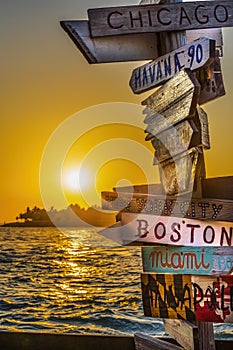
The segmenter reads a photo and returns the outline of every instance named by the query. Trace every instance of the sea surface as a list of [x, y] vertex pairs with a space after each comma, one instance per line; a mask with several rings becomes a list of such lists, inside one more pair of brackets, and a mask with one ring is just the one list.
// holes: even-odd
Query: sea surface
[[[143, 317], [140, 285], [141, 259], [141, 250], [137, 247], [122, 247], [98, 234], [94, 229], [65, 229], [61, 231], [56, 228], [0, 228], [0, 330], [17, 331], [34, 331], [52, 333], [59, 333], [125, 335], [131, 335], [138, 331], [158, 336], [164, 336], [165, 333], [162, 320]], [[233, 332], [232, 325], [214, 324], [216, 338], [233, 339]]]

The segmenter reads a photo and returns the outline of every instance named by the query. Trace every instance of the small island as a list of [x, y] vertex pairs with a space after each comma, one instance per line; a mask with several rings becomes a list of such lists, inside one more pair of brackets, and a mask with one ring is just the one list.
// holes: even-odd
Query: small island
[[7, 223], [5, 223], [0, 227], [55, 227], [53, 226], [62, 227], [88, 227], [92, 226], [103, 227], [110, 226], [116, 222], [116, 216], [117, 212], [105, 211], [96, 205], [91, 207], [86, 208], [81, 208], [79, 204], [70, 204], [66, 209], [58, 210], [52, 207], [47, 211], [43, 208], [35, 206], [33, 208], [27, 207], [25, 212], [20, 213], [16, 218], [16, 221]]

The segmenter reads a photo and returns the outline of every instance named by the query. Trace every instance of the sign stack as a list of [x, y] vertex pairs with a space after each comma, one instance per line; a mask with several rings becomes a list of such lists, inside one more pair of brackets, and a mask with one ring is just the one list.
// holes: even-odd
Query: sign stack
[[212, 322], [226, 322], [233, 323], [233, 194], [233, 177], [213, 179], [205, 179], [204, 151], [210, 148], [208, 124], [207, 116], [201, 105], [225, 94], [221, 71], [222, 39], [221, 27], [233, 26], [233, 1], [204, 1], [188, 2], [163, 0], [148, 4], [143, 0], [139, 6], [126, 6], [115, 8], [93, 9], [88, 10], [89, 21], [64, 21], [60, 23], [90, 63], [152, 59], [154, 60], [133, 70], [129, 87], [137, 94], [157, 88], [153, 93], [142, 102], [144, 106], [146, 140], [151, 141], [155, 150], [154, 164], [159, 166], [161, 185], [135, 186], [133, 196], [126, 187], [109, 192], [102, 192], [103, 209], [119, 211], [120, 229], [117, 225], [115, 230], [123, 233], [123, 242], [142, 246], [143, 272], [141, 276], [143, 306], [145, 316], [163, 318], [166, 330], [186, 349], [214, 349]]

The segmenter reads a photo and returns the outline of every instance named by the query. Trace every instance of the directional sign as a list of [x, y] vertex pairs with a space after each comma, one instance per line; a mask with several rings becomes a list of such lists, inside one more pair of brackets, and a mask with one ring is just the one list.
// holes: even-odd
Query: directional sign
[[141, 274], [142, 287], [143, 307], [145, 316], [162, 318], [181, 319], [191, 321], [215, 322], [222, 323], [233, 323], [233, 275], [223, 276], [202, 276], [162, 274]]
[[[158, 45], [158, 33], [146, 33], [97, 38], [92, 38], [90, 34], [89, 23], [87, 20], [60, 21], [62, 27], [67, 33], [80, 51], [90, 64], [112, 62], [116, 62], [133, 61], [154, 59], [160, 56]], [[187, 31], [186, 33], [187, 43], [204, 36], [214, 39], [217, 47], [221, 53], [222, 51], [222, 34], [221, 29], [205, 29], [201, 30], [195, 30]]]
[[199, 159], [202, 151], [194, 147], [189, 150], [162, 162], [159, 163], [159, 169], [160, 179], [164, 190], [167, 195], [170, 195], [193, 192], [195, 176], [197, 172], [197, 167], [199, 163]]
[[167, 129], [173, 125], [187, 118], [191, 118], [194, 116], [196, 109], [200, 91], [200, 85], [193, 74], [190, 71], [182, 70], [168, 81], [154, 93], [141, 103], [147, 107], [143, 112], [146, 116], [144, 121], [147, 125], [146, 132], [154, 136], [160, 132]]
[[199, 275], [225, 275], [230, 274], [233, 270], [233, 247], [186, 247], [159, 246], [155, 247], [142, 247], [143, 272], [164, 273], [196, 274]]
[[190, 120], [186, 120], [156, 135], [152, 140], [152, 144], [155, 149], [154, 164], [155, 165], [172, 158], [177, 155], [182, 153], [193, 147], [202, 146], [205, 150], [210, 148], [209, 138], [208, 123], [207, 115], [203, 109], [199, 108], [196, 110], [196, 114], [194, 118]]
[[165, 196], [139, 193], [115, 192], [101, 192], [102, 200], [102, 208], [105, 210], [119, 211], [126, 212], [146, 214], [178, 217], [195, 219], [219, 221], [228, 221], [233, 222], [233, 200], [225, 200], [209, 198], [200, 198], [198, 199], [194, 198], [171, 196], [168, 198]]
[[130, 86], [134, 93], [139, 93], [144, 92], [154, 87], [159, 85], [172, 77], [178, 72], [182, 69], [187, 68], [193, 71], [197, 69], [202, 67], [215, 57], [215, 41], [207, 38], [201, 38], [196, 40], [191, 43], [169, 53], [149, 63], [137, 68], [133, 70], [131, 79], [130, 80]]
[[108, 38], [91, 38], [90, 33], [89, 24], [87, 20], [78, 20], [76, 21], [62, 21], [61, 25], [90, 64], [95, 63], [117, 62], [132, 61], [153, 59], [159, 55], [157, 47], [158, 39], [155, 33], [142, 34], [119, 36]]
[[204, 29], [192, 30], [187, 30], [186, 33], [186, 38], [188, 43], [190, 43], [195, 40], [202, 37], [207, 37], [215, 41], [216, 50], [218, 51], [219, 57], [222, 57], [223, 55], [223, 40], [222, 29], [220, 28], [212, 28], [208, 29]]
[[126, 6], [105, 8], [89, 9], [88, 14], [91, 32], [92, 37], [117, 35], [135, 33], [156, 32], [211, 28], [228, 27], [233, 26], [233, 4], [231, 0], [225, 1], [206, 1], [186, 2], [182, 3], [158, 5]]
[[126, 241], [129, 237], [133, 241], [142, 243], [163, 244], [190, 246], [205, 246], [209, 247], [214, 246], [233, 246], [233, 223], [227, 222], [193, 220], [173, 217], [149, 215], [142, 214], [122, 213], [122, 217], [121, 219], [122, 225], [125, 225], [125, 233], [128, 233], [128, 238], [126, 235]]
[[180, 123], [169, 129], [165, 130], [157, 135], [155, 137], [152, 141], [152, 144], [155, 149], [154, 164], [158, 164], [188, 150], [190, 148], [191, 140], [195, 130], [195, 126], [190, 124], [190, 121], [186, 120]]

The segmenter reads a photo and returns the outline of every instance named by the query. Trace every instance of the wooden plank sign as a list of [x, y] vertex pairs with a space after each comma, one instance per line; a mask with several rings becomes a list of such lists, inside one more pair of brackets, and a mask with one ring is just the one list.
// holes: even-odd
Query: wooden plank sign
[[126, 6], [103, 8], [89, 9], [88, 14], [91, 32], [92, 37], [139, 33], [173, 31], [210, 28], [229, 27], [233, 26], [233, 4], [231, 0], [225, 1], [204, 1], [188, 2], [173, 4], [166, 4], [162, 5], [158, 4], [137, 6]]
[[144, 122], [149, 125], [146, 128], [146, 132], [153, 136], [184, 120], [184, 119], [193, 117], [195, 113], [200, 92], [200, 85], [193, 74], [190, 71], [182, 70], [145, 100], [141, 103], [147, 107], [143, 112], [146, 116]]
[[208, 247], [215, 246], [217, 247], [226, 246], [232, 247], [233, 243], [233, 223], [228, 222], [210, 221], [205, 221], [163, 216], [148, 215], [142, 214], [124, 213], [123, 211], [121, 218], [122, 225], [125, 226], [125, 240], [135, 241], [140, 243], [177, 245], [197, 247], [204, 246]]
[[192, 147], [196, 146], [200, 146], [204, 149], [206, 150], [210, 149], [210, 142], [209, 129], [208, 118], [206, 113], [202, 108], [198, 106], [196, 112], [196, 113], [193, 119], [193, 122], [196, 127], [196, 133], [194, 133], [194, 137], [192, 138], [191, 145]]
[[[68, 20], [59, 22], [70, 37], [74, 43], [90, 64], [100, 63], [133, 61], [144, 60], [153, 60], [161, 55], [158, 48], [158, 33], [145, 33], [130, 35], [132, 34], [110, 37], [92, 38], [90, 32], [88, 20]], [[202, 30], [192, 30], [186, 32], [187, 42], [190, 42], [205, 36], [216, 41], [216, 47], [222, 53], [222, 38], [221, 29], [204, 29]]]
[[201, 86], [200, 94], [198, 103], [201, 105], [217, 98], [225, 95], [225, 91], [222, 73], [221, 68], [221, 63], [219, 58], [217, 54], [216, 55], [213, 61], [209, 63], [204, 67], [197, 72], [196, 71], [196, 76]]
[[132, 75], [130, 81], [130, 86], [134, 93], [139, 93], [144, 92], [152, 88], [157, 86], [166, 81], [172, 77], [178, 72], [182, 69], [186, 68], [192, 71], [196, 70], [202, 67], [215, 57], [215, 41], [208, 38], [201, 38], [194, 41], [189, 44], [175, 50], [151, 62], [144, 65], [133, 70]]
[[174, 339], [186, 350], [199, 350], [198, 331], [198, 327], [190, 322], [188, 321], [181, 320], [177, 319], [163, 319], [163, 321], [166, 333], [168, 334]]
[[165, 130], [157, 135], [152, 139], [152, 144], [155, 149], [154, 164], [158, 164], [188, 150], [191, 144], [191, 140], [194, 133], [195, 127], [190, 121], [186, 120], [178, 124], [169, 129]]
[[159, 171], [161, 183], [166, 194], [171, 195], [186, 193], [192, 193], [194, 186], [195, 177], [198, 169], [198, 161], [201, 154], [200, 150], [196, 148], [192, 148], [186, 152], [184, 152], [168, 160], [159, 163]]
[[209, 149], [210, 147], [209, 135], [207, 114], [198, 106], [194, 118], [190, 120], [186, 120], [156, 135], [152, 140], [152, 144], [155, 149], [154, 164], [155, 165], [172, 158], [177, 155], [182, 153], [193, 147], [203, 147], [203, 149]]
[[60, 23], [62, 27], [67, 33], [78, 48], [90, 64], [100, 63], [134, 61], [152, 59], [159, 56], [157, 47], [158, 39], [155, 33], [142, 34], [119, 36], [108, 38], [109, 37], [97, 38], [91, 38], [90, 33], [89, 24], [87, 20], [77, 20], [73, 21], [61, 21]]
[[189, 247], [158, 246], [154, 247], [142, 247], [142, 253], [143, 271], [153, 273], [170, 273], [175, 274], [175, 273], [199, 275], [225, 275], [230, 274], [233, 270], [233, 247]]
[[219, 57], [222, 57], [223, 55], [223, 38], [222, 29], [220, 28], [211, 28], [209, 29], [189, 30], [186, 31], [186, 38], [188, 43], [189, 43], [199, 38], [203, 37], [207, 37], [215, 41], [215, 43], [216, 49], [219, 55]]
[[142, 293], [144, 313], [145, 316], [187, 320], [191, 322], [197, 321], [225, 323], [233, 323], [233, 275], [223, 276], [201, 276], [183, 275], [161, 274], [141, 274], [142, 288]]
[[108, 210], [155, 215], [170, 216], [213, 221], [226, 221], [233, 222], [233, 200], [224, 200], [209, 198], [191, 198], [183, 196], [170, 196], [169, 197], [159, 195], [147, 194], [121, 192], [121, 193], [105, 191], [101, 193], [102, 201], [102, 207], [104, 210]]
[[162, 340], [148, 335], [141, 333], [135, 333], [134, 336], [135, 350], [180, 350], [182, 349], [178, 346], [166, 341], [167, 340]]

